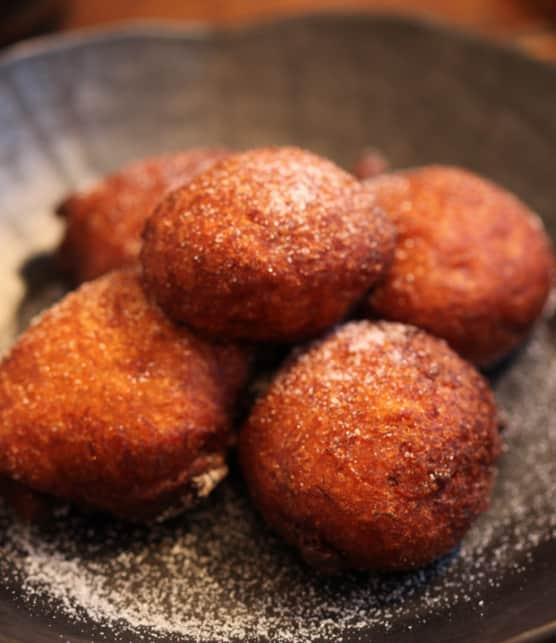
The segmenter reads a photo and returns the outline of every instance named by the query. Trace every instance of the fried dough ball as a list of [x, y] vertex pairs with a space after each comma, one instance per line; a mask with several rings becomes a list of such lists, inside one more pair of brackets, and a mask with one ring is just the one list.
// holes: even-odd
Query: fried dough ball
[[136, 269], [124, 269], [89, 282], [39, 317], [17, 342], [0, 366], [0, 473], [36, 490], [132, 520], [150, 520], [187, 506], [208, 493], [226, 473], [226, 454], [230, 439], [230, 409], [247, 375], [248, 357], [238, 346], [211, 344], [170, 323], [155, 304], [145, 298]]
[[421, 566], [450, 551], [463, 536], [474, 518], [486, 508], [495, 473], [494, 463], [500, 449], [495, 404], [486, 381], [443, 342], [414, 327], [395, 323], [362, 321], [349, 323], [290, 362], [258, 401], [240, 436], [240, 462], [251, 496], [266, 520], [290, 543], [297, 546], [308, 563], [326, 572], [344, 569], [369, 570], [405, 570]]
[[456, 351], [479, 366], [487, 366], [499, 360], [522, 342], [543, 310], [552, 283], [554, 262], [550, 242], [538, 217], [513, 195], [492, 183], [465, 170], [451, 167], [431, 166], [377, 178], [366, 184], [387, 212], [398, 229], [398, 244], [391, 269], [379, 286], [370, 294], [367, 309], [370, 315], [413, 324], [447, 340]]
[[146, 286], [169, 315], [209, 335], [237, 339], [286, 342], [316, 335], [343, 317], [350, 308], [382, 274], [393, 253], [394, 228], [356, 180], [329, 161], [297, 148], [265, 148], [228, 157], [187, 185], [167, 196], [147, 222], [141, 256]]
[[187, 182], [230, 153], [226, 149], [199, 148], [175, 154], [155, 157], [134, 163], [107, 177], [90, 189], [71, 195], [59, 206], [58, 213], [66, 219], [67, 225], [64, 238], [58, 251], [58, 257], [61, 267], [71, 274], [77, 282], [93, 279], [111, 270], [135, 263], [141, 246], [141, 234], [146, 220], [162, 197], [169, 191]]

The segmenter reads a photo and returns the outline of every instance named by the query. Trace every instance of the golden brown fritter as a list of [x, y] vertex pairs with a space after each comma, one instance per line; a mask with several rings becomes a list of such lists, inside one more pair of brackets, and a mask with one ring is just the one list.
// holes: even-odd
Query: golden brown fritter
[[345, 325], [288, 364], [258, 401], [240, 436], [240, 462], [252, 498], [266, 520], [314, 566], [325, 571], [348, 569], [404, 570], [421, 566], [450, 551], [458, 543], [475, 517], [486, 508], [495, 473], [494, 463], [500, 449], [494, 400], [486, 381], [443, 342], [416, 328], [395, 323], [361, 321]]
[[78, 282], [93, 279], [111, 270], [135, 263], [141, 246], [141, 234], [146, 220], [162, 197], [169, 191], [187, 182], [230, 153], [226, 149], [199, 148], [175, 154], [156, 157], [137, 162], [104, 179], [90, 189], [71, 195], [59, 206], [58, 213], [66, 219], [66, 232], [58, 252], [60, 265]]
[[31, 488], [128, 519], [149, 520], [206, 494], [226, 472], [225, 458], [230, 439], [230, 410], [247, 375], [248, 357], [238, 346], [211, 344], [170, 323], [154, 303], [145, 298], [136, 269], [124, 269], [89, 282], [39, 317], [18, 341], [0, 366], [0, 472]]
[[235, 339], [287, 342], [316, 335], [343, 317], [350, 308], [382, 274], [392, 255], [394, 235], [392, 226], [358, 182], [329, 161], [297, 148], [265, 148], [228, 157], [187, 185], [167, 196], [147, 222], [141, 256], [146, 286], [170, 316], [210, 335]]
[[462, 355], [480, 366], [486, 366], [501, 358], [521, 343], [541, 313], [551, 287], [554, 263], [550, 242], [538, 217], [513, 195], [490, 182], [462, 169], [438, 166], [431, 166], [377, 178], [366, 184], [398, 228], [398, 243], [391, 269], [379, 286], [369, 296], [367, 309], [370, 315], [417, 325], [446, 340]]

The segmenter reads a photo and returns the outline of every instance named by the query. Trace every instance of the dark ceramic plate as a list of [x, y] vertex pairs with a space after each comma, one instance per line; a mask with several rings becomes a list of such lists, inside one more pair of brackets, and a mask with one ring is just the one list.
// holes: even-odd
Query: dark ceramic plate
[[[433, 162], [464, 164], [511, 188], [540, 212], [553, 236], [556, 230], [556, 69], [435, 26], [396, 18], [313, 17], [225, 33], [153, 27], [128, 29], [23, 45], [0, 64], [0, 340], [4, 349], [37, 309], [59, 296], [66, 286], [57, 280], [48, 256], [61, 230], [51, 214], [54, 205], [68, 190], [131, 159], [158, 152], [203, 144], [224, 144], [239, 147], [292, 143], [305, 146], [348, 165], [365, 144], [380, 147], [396, 167]], [[490, 511], [477, 522], [457, 552], [420, 573], [391, 576], [346, 576], [334, 580], [317, 578], [267, 531], [246, 503], [238, 475], [233, 475], [201, 510], [163, 526], [135, 528], [70, 512], [58, 516], [46, 529], [29, 529], [0, 512], [0, 641], [258, 640], [263, 641], [540, 641], [556, 634], [556, 424], [556, 345], [553, 325], [548, 317], [512, 362], [493, 375], [497, 396], [509, 419], [507, 445]]]

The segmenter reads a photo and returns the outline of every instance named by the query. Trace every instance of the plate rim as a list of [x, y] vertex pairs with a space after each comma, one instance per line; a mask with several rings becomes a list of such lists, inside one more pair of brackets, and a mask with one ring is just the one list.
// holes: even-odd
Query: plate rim
[[176, 21], [161, 19], [142, 19], [117, 21], [108, 25], [85, 27], [31, 37], [5, 47], [0, 53], [0, 71], [14, 63], [51, 53], [86, 45], [109, 42], [120, 39], [145, 38], [203, 40], [222, 37], [233, 37], [291, 24], [331, 23], [353, 21], [371, 24], [395, 24], [428, 32], [440, 33], [454, 37], [461, 41], [483, 47], [542, 69], [556, 78], [556, 63], [536, 57], [512, 42], [493, 39], [465, 25], [453, 24], [441, 18], [429, 15], [409, 12], [400, 13], [390, 10], [379, 10], [372, 12], [357, 10], [342, 9], [338, 11], [309, 11], [290, 15], [257, 18], [236, 23], [221, 25], [200, 20]]

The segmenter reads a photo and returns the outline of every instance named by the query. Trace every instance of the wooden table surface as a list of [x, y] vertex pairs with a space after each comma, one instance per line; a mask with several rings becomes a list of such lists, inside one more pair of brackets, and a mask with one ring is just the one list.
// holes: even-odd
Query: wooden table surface
[[201, 21], [216, 24], [234, 24], [261, 19], [318, 11], [385, 11], [426, 16], [469, 29], [498, 40], [516, 45], [535, 56], [556, 62], [556, 0], [37, 0], [33, 3], [27, 0], [26, 5], [56, 7], [58, 11], [54, 29], [61, 30], [102, 26], [124, 21], [150, 19], [184, 21]]
[[297, 14], [308, 11], [329, 10], [391, 11], [424, 15], [469, 28], [497, 39], [509, 41], [537, 56], [556, 61], [556, 0], [70, 0], [61, 23], [61, 28], [68, 29], [113, 23], [117, 21], [149, 18], [183, 20], [198, 20], [221, 24], [239, 23], [260, 18]]

